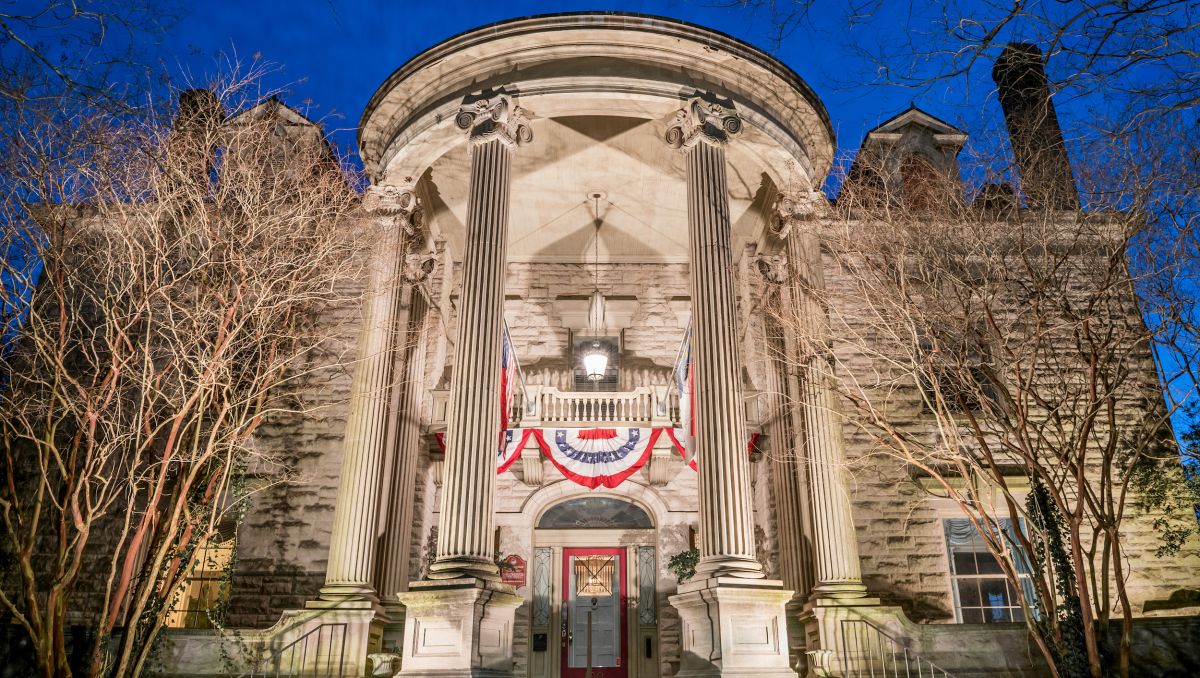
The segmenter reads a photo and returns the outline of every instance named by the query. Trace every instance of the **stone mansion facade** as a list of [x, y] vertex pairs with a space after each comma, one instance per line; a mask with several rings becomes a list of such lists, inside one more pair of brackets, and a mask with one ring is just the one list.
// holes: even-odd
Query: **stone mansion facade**
[[[837, 400], [820, 379], [796, 380], [764, 346], [764, 256], [787, 255], [781, 275], [837, 281], [821, 258], [822, 185], [835, 158], [832, 126], [823, 105], [796, 73], [764, 52], [715, 31], [667, 19], [597, 12], [516, 19], [455, 36], [415, 56], [387, 79], [370, 100], [359, 129], [360, 152], [373, 181], [364, 198], [369, 217], [391, 225], [377, 248], [367, 303], [338, 319], [341, 346], [358, 359], [310, 388], [315, 415], [265, 427], [259, 442], [290, 454], [299, 480], [263, 491], [213, 562], [232, 563], [228, 624], [253, 658], [252, 675], [608, 677], [854, 675], [848, 646], [860, 639], [906, 649], [946, 675], [1039, 675], [1039, 659], [1002, 576], [954, 568], [964, 554], [987, 560], [956, 509], [924, 494], [900, 462], [851, 477], [845, 466], [869, 454], [869, 445], [844, 431]], [[1129, 585], [1139, 622], [1166, 645], [1195, 632], [1197, 607], [1167, 605], [1180, 592], [1200, 590], [1200, 544], [1191, 541], [1177, 557], [1156, 559], [1150, 534], [1130, 542]], [[903, 143], [950, 163], [967, 138], [961, 131], [914, 107], [873, 130], [863, 146]], [[181, 609], [165, 659], [167, 673], [204, 676], [223, 664], [217, 636]], [[203, 605], [216, 591], [198, 575], [188, 604]], [[694, 556], [695, 574], [680, 584], [676, 566]], [[822, 375], [824, 356], [791, 356]], [[793, 393], [797, 408], [779, 407], [782, 392]]]

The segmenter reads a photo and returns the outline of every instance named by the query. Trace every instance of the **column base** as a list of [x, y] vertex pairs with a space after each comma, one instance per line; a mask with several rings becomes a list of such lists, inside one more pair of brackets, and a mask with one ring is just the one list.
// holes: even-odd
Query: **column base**
[[785, 605], [787, 634], [789, 649], [789, 664], [799, 675], [805, 675], [807, 668], [807, 644], [804, 624], [801, 618], [807, 602], [805, 598], [799, 594], [795, 594]]
[[785, 605], [791, 600], [793, 592], [783, 588], [782, 583], [775, 580], [724, 577], [691, 581], [680, 586], [677, 594], [668, 599], [680, 615], [682, 655], [680, 668], [676, 675], [682, 678], [736, 677], [743, 678], [796, 678], [789, 660], [789, 647]]
[[379, 602], [378, 594], [372, 586], [360, 584], [334, 584], [326, 583], [319, 591], [320, 600], [332, 602], [363, 601], [375, 604]]
[[453, 581], [467, 579], [479, 579], [492, 582], [499, 582], [501, 578], [497, 566], [493, 561], [485, 559], [457, 558], [438, 561], [436, 559], [429, 567], [428, 580]]
[[736, 578], [743, 579], [761, 579], [765, 577], [761, 563], [755, 559], [739, 557], [723, 556], [710, 556], [701, 558], [696, 567], [696, 575], [712, 579]]
[[[381, 607], [383, 611], [383, 627], [381, 645], [381, 651], [399, 656], [403, 645], [403, 637], [406, 615], [406, 609], [396, 598], [394, 594], [381, 602]], [[399, 659], [396, 664], [399, 666]]]
[[873, 619], [881, 609], [879, 598], [859, 597], [850, 599], [813, 596], [804, 607], [799, 618], [804, 627], [806, 641], [807, 671], [804, 675], [809, 678], [850, 675], [860, 667], [855, 662], [853, 643], [846, 643], [847, 639], [857, 639], [865, 629], [859, 627], [862, 621]]
[[415, 582], [397, 597], [405, 607], [405, 617], [400, 675], [427, 678], [511, 678], [513, 674], [513, 630], [516, 610], [523, 600], [508, 585], [475, 578]]

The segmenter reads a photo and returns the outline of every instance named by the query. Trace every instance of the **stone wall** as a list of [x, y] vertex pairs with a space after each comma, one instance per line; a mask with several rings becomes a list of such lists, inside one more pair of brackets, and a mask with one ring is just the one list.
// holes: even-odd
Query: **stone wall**
[[[954, 621], [953, 597], [942, 519], [955, 516], [935, 504], [900, 460], [882, 454], [869, 435], [850, 418], [845, 432], [852, 499], [864, 580], [870, 591], [885, 603], [899, 605], [913, 620], [939, 622]], [[846, 272], [827, 252], [824, 258], [826, 285], [833, 298], [843, 303], [838, 315], [848, 335], [857, 335], [854, 341], [840, 341], [835, 334], [834, 349], [841, 370], [860, 383], [877, 385], [875, 392], [894, 420], [907, 422], [903, 429], [913, 436], [936, 436], [932, 416], [923, 411], [916, 379], [892, 373], [858, 347], [872, 343], [875, 330], [856, 313], [855, 292]], [[1193, 535], [1178, 555], [1159, 559], [1154, 553], [1161, 542], [1153, 524], [1156, 516], [1139, 513], [1131, 499], [1123, 528], [1129, 592], [1135, 616], [1159, 605], [1178, 608], [1176, 613], [1188, 613], [1187, 606], [1165, 602], [1174, 594], [1178, 603], [1182, 591], [1200, 591], [1200, 540]], [[1146, 415], [1145, 405], [1133, 390], [1121, 401], [1122, 415], [1131, 419]], [[1143, 384], [1156, 385], [1153, 364], [1143, 359]]]

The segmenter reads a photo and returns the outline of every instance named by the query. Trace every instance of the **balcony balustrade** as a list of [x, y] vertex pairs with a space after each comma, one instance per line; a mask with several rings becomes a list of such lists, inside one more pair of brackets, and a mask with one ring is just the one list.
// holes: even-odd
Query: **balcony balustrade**
[[[567, 391], [545, 386], [530, 386], [517, 391], [509, 417], [509, 428], [549, 427], [680, 427], [679, 393], [669, 386], [642, 387], [620, 392]], [[429, 430], [436, 431], [445, 430], [449, 400], [449, 390], [435, 390], [431, 392], [433, 407]], [[759, 393], [750, 392], [745, 399], [748, 426], [755, 428], [761, 425], [762, 419]]]

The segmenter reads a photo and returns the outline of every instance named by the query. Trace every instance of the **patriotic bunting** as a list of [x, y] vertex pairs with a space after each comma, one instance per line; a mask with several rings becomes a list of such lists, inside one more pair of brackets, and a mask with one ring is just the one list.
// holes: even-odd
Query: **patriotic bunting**
[[[503, 435], [503, 439], [498, 447], [497, 458], [497, 474], [501, 474], [508, 470], [517, 459], [536, 429], [506, 429]], [[443, 455], [446, 451], [445, 432], [437, 432], [434, 434]]]
[[[663, 429], [631, 428], [606, 428], [602, 429], [534, 429], [534, 437], [544, 454], [565, 477], [582, 486], [593, 489], [599, 486], [614, 488], [637, 471], [649, 460], [654, 444]], [[546, 432], [552, 436], [552, 441], [547, 443]]]
[[[680, 455], [687, 463], [687, 464], [693, 471], [697, 471], [697, 461], [694, 455], [689, 459], [686, 446], [680, 442], [683, 437], [683, 431], [679, 429], [665, 429], [666, 433]], [[753, 454], [757, 448], [761, 433], [750, 433], [747, 445], [747, 450], [748, 454]]]

